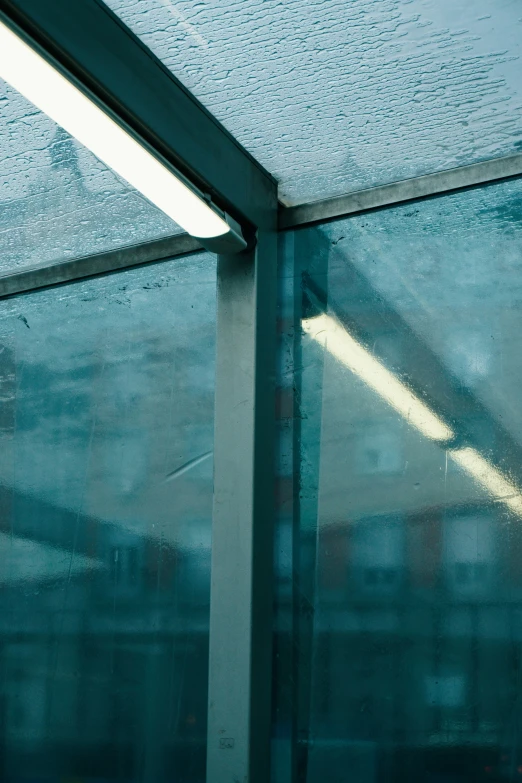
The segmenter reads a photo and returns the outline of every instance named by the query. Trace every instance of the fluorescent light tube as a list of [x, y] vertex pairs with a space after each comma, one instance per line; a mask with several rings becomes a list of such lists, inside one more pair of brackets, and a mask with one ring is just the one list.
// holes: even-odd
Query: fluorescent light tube
[[324, 314], [303, 321], [303, 330], [321, 344], [339, 361], [348, 368], [376, 392], [410, 424], [415, 427], [425, 436], [436, 441], [445, 441], [454, 437], [453, 431], [423, 402], [415, 394], [358, 342], [348, 332], [339, 322], [330, 315]]
[[223, 236], [229, 233], [230, 228], [226, 221], [143, 146], [79, 89], [0, 20], [0, 76], [33, 104], [47, 115], [191, 235], [203, 239]]
[[520, 489], [499, 470], [489, 463], [487, 459], [472, 447], [463, 448], [449, 451], [450, 457], [478, 483], [484, 488], [491, 497], [502, 502], [512, 511], [522, 517], [522, 494]]

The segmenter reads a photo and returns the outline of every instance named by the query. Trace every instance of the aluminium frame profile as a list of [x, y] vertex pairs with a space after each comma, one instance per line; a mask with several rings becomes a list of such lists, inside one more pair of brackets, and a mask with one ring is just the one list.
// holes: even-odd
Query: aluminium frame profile
[[198, 240], [185, 233], [164, 238], [88, 256], [45, 265], [27, 267], [0, 274], [0, 299], [49, 287], [70, 283], [84, 279], [122, 271], [138, 266], [158, 263], [204, 250]]

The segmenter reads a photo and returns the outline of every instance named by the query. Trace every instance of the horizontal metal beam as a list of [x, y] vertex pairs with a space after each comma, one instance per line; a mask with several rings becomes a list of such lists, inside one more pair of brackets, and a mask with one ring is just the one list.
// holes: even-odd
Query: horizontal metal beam
[[382, 186], [359, 191], [332, 198], [290, 207], [279, 207], [279, 230], [285, 230], [333, 219], [378, 208], [389, 206], [421, 198], [428, 197], [522, 175], [522, 153], [499, 158], [405, 180]]
[[214, 202], [241, 222], [248, 221], [256, 226], [271, 225], [272, 219], [270, 212], [274, 180], [257, 162], [140, 41], [101, 0], [40, 0], [0, 0], [0, 17], [16, 28], [62, 70], [70, 74], [77, 83], [155, 151], [177, 169]]
[[[381, 208], [420, 198], [441, 195], [447, 192], [486, 184], [513, 177], [522, 176], [522, 154], [511, 156], [424, 176], [321, 201], [290, 207], [279, 206], [279, 230], [284, 231], [377, 208]], [[33, 267], [0, 276], [0, 298], [31, 290], [107, 273], [146, 263], [159, 262], [170, 258], [203, 250], [199, 241], [184, 233], [162, 239], [78, 259], [53, 264], [47, 267]]]
[[148, 263], [157, 262], [200, 251], [203, 249], [197, 240], [187, 234], [179, 235], [119, 249], [78, 259], [66, 261], [44, 267], [33, 267], [0, 275], [0, 299], [33, 290], [65, 283], [78, 279], [101, 275]]

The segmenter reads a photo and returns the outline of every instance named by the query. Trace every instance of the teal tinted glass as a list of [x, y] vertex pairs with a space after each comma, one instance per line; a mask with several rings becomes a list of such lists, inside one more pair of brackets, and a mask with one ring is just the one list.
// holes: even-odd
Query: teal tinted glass
[[0, 597], [2, 778], [12, 780], [142, 780], [203, 781], [205, 766], [212, 485], [216, 258], [202, 254], [0, 302], [0, 356], [2, 407], [0, 425]]
[[226, 127], [279, 181], [279, 195], [286, 204], [303, 203], [518, 151], [522, 141], [522, 93], [520, 73], [522, 38], [522, 13], [517, 0], [449, 0], [320, 0], [304, 3], [300, 0], [227, 0], [105, 0], [107, 4]]
[[[282, 282], [292, 288], [301, 331], [293, 361], [299, 416], [293, 415], [294, 441], [301, 467], [300, 491], [293, 494], [293, 514], [300, 524], [300, 539], [294, 550], [301, 621], [297, 627], [299, 666], [297, 761], [301, 779], [309, 781], [446, 781], [515, 780], [522, 768], [518, 734], [519, 665], [522, 654], [522, 417], [520, 408], [522, 303], [522, 184], [519, 180], [359, 216], [290, 234], [285, 241], [287, 273]], [[282, 705], [276, 736], [287, 736], [292, 715], [283, 711], [288, 678], [278, 686]], [[292, 442], [282, 437], [281, 477], [290, 476]], [[280, 615], [293, 616], [285, 592], [280, 589]]]
[[9, 272], [21, 267], [47, 264], [94, 254], [182, 232], [180, 227], [103, 164], [97, 158], [7, 84], [0, 80], [0, 273]]

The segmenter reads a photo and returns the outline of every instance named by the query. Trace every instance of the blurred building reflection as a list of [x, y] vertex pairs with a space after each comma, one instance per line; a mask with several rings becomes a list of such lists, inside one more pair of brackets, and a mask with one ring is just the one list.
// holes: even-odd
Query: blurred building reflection
[[[511, 183], [381, 212], [295, 233], [283, 246], [286, 262], [281, 277], [281, 399], [280, 411], [282, 436], [279, 484], [279, 529], [298, 524], [299, 539], [285, 546], [293, 561], [278, 594], [278, 651], [288, 664], [278, 663], [280, 678], [297, 673], [297, 778], [309, 781], [446, 781], [515, 780], [522, 776], [522, 744], [519, 675], [522, 658], [522, 517], [519, 506], [522, 483], [522, 435], [518, 389], [522, 375], [519, 341], [522, 297], [522, 223], [512, 215], [520, 199], [520, 183]], [[292, 722], [289, 697], [281, 684], [276, 701], [279, 738]], [[424, 409], [450, 429], [447, 437], [434, 437], [419, 417]], [[285, 632], [297, 639], [297, 653], [285, 653]], [[406, 392], [414, 396], [414, 405], [408, 407]], [[298, 462], [301, 476], [299, 485], [294, 474]]]
[[212, 478], [216, 259], [202, 255], [4, 301], [0, 309], [0, 392], [2, 400], [0, 427], [0, 775], [3, 780], [203, 780], [205, 767]]

